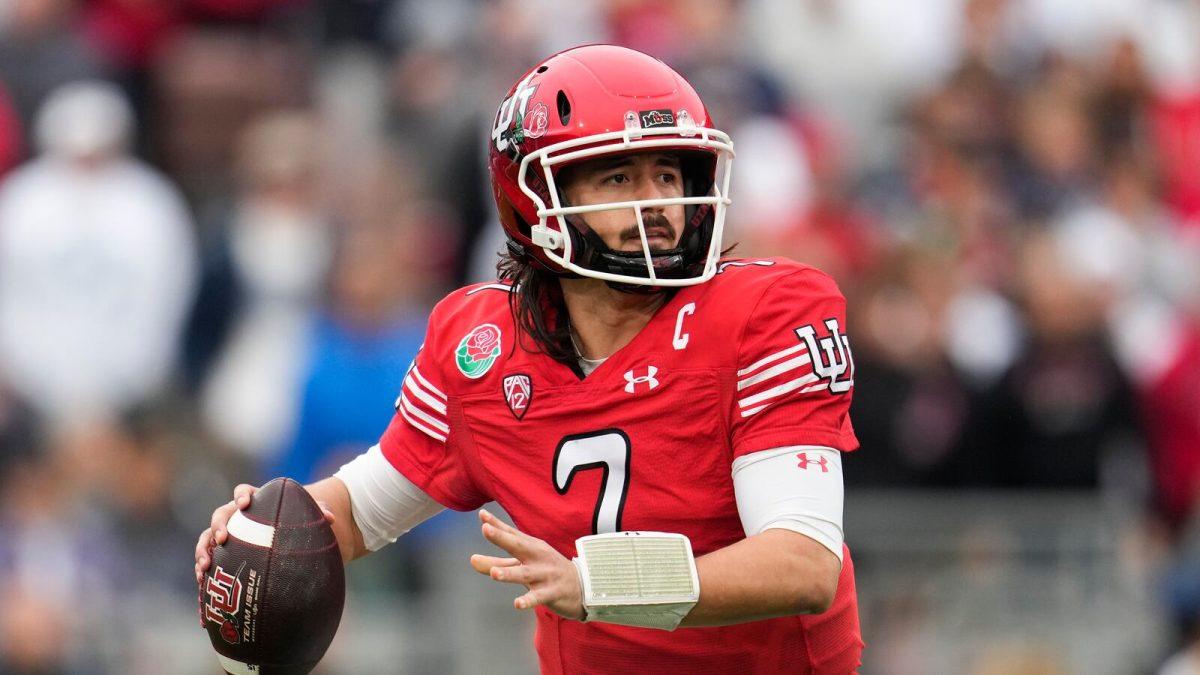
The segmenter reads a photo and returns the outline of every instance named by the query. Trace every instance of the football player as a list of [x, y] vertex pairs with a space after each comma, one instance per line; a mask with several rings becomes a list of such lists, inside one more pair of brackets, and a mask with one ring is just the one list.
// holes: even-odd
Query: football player
[[[544, 673], [649, 672], [843, 673], [856, 671], [862, 651], [852, 561], [843, 540], [841, 454], [858, 446], [848, 415], [855, 371], [845, 328], [844, 300], [829, 276], [785, 259], [722, 259], [721, 243], [733, 149], [689, 83], [661, 61], [629, 49], [595, 44], [562, 52], [535, 66], [513, 86], [499, 108], [490, 138], [489, 165], [499, 216], [508, 238], [498, 281], [461, 288], [438, 304], [431, 316], [425, 343], [403, 380], [394, 419], [378, 444], [309, 489], [326, 507], [347, 561], [378, 549], [444, 508], [475, 510], [493, 499], [509, 513], [512, 525], [480, 509], [481, 535], [508, 555], [474, 555], [473, 568], [496, 581], [525, 587], [514, 608], [537, 612], [536, 650]], [[247, 507], [255, 488], [242, 484], [232, 502], [217, 509], [196, 550], [198, 580], [210, 561], [209, 547], [229, 537], [226, 523], [235, 509]]]

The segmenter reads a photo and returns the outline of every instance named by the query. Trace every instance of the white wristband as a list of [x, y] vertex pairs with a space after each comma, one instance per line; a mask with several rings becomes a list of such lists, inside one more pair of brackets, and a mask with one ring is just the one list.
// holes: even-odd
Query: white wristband
[[653, 532], [618, 532], [582, 537], [575, 542], [578, 555], [573, 561], [580, 573], [586, 620], [673, 631], [699, 600], [699, 580], [689, 538], [681, 534]]

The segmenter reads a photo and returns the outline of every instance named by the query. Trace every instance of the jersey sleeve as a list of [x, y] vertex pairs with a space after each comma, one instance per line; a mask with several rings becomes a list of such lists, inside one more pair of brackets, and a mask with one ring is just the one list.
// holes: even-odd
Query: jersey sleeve
[[845, 301], [832, 278], [808, 267], [777, 279], [762, 293], [743, 326], [739, 346], [730, 425], [735, 458], [758, 451], [793, 445], [816, 445], [851, 452], [859, 446], [849, 416], [854, 380], [854, 362], [846, 333]]
[[455, 400], [447, 395], [442, 376], [430, 348], [433, 343], [434, 320], [432, 316], [425, 343], [419, 351], [403, 380], [395, 405], [396, 413], [379, 443], [383, 456], [410, 481], [442, 505], [460, 511], [473, 510], [490, 500], [476, 487], [463, 456], [456, 436], [460, 432], [453, 409]]

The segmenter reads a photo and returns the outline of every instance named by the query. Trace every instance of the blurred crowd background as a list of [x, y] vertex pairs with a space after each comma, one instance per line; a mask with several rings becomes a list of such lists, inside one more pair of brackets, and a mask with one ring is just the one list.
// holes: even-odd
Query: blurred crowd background
[[[379, 437], [432, 303], [456, 285], [490, 278], [501, 242], [483, 162], [494, 109], [517, 76], [546, 55], [583, 42], [615, 42], [657, 55], [689, 77], [736, 145], [729, 231], [738, 255], [786, 255], [830, 271], [847, 295], [858, 372], [853, 417], [863, 448], [845, 461], [847, 537], [858, 563], [867, 673], [1200, 673], [1200, 1], [1180, 0], [437, 0], [0, 0], [0, 673], [216, 672], [196, 615], [192, 555], [196, 536], [235, 484], [287, 475], [306, 482], [326, 475]], [[485, 549], [470, 515], [446, 514], [351, 569], [348, 612], [323, 672], [528, 672], [534, 665], [528, 618], [510, 611], [511, 592], [471, 575], [465, 555]]]

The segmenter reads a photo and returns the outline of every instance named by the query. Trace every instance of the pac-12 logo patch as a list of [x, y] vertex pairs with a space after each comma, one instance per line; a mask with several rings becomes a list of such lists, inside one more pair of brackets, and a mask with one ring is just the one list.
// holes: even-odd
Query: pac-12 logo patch
[[476, 327], [463, 337], [455, 352], [456, 364], [461, 373], [467, 377], [473, 379], [479, 378], [486, 374], [502, 352], [501, 333], [500, 329], [492, 324], [483, 324]]
[[503, 380], [503, 390], [506, 402], [510, 410], [516, 419], [521, 420], [527, 411], [532, 402], [533, 390], [531, 378], [523, 373], [506, 376]]

